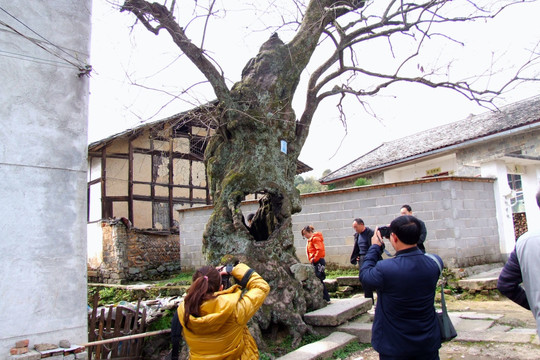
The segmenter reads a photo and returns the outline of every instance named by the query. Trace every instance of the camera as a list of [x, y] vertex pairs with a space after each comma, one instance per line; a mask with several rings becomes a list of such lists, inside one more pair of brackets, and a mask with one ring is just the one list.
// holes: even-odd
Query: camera
[[225, 270], [227, 273], [227, 275], [223, 275], [221, 276], [221, 280], [223, 287], [224, 290], [230, 287], [231, 285], [230, 279], [231, 275], [230, 275], [232, 271], [234, 266], [232, 264], [229, 264], [222, 266], [220, 270], [219, 271]]
[[382, 237], [386, 238], [390, 238], [390, 235], [391, 231], [389, 226], [380, 226], [379, 228], [378, 226], [378, 231], [379, 231]]

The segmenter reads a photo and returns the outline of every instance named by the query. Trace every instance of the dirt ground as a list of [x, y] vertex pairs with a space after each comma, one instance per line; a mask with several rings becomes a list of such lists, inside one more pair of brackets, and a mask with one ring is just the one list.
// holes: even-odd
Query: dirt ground
[[[469, 360], [492, 360], [499, 359], [503, 360], [518, 359], [540, 359], [540, 345], [508, 343], [499, 343], [485, 342], [479, 343], [452, 341], [443, 345], [439, 352], [441, 360], [456, 360], [460, 359]], [[536, 324], [532, 313], [528, 310], [524, 309], [507, 299], [495, 301], [471, 301], [465, 300], [453, 301], [447, 298], [447, 306], [449, 311], [469, 311], [492, 314], [498, 314], [505, 315], [500, 319], [495, 323], [509, 326], [524, 328], [535, 328]], [[378, 359], [378, 354], [371, 348], [365, 350], [349, 356], [346, 360], [373, 360]]]

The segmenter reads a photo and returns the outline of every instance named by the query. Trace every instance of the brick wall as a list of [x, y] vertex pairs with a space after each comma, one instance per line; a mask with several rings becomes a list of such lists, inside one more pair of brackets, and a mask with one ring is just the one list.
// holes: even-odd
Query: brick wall
[[[427, 251], [438, 254], [452, 267], [460, 267], [501, 261], [492, 179], [457, 177], [442, 177], [398, 183], [367, 186], [302, 195], [302, 212], [293, 216], [294, 241], [298, 257], [305, 262], [305, 241], [301, 237], [300, 232], [303, 227], [310, 224], [323, 233], [326, 247], [326, 261], [347, 266], [353, 245], [353, 231], [351, 226], [354, 218], [361, 217], [367, 226], [373, 228], [378, 225], [385, 225], [398, 216], [401, 205], [408, 204], [412, 206], [414, 214], [425, 222], [428, 232], [426, 245]], [[212, 211], [212, 206], [180, 210], [181, 263], [183, 268], [199, 267], [205, 263], [202, 254], [202, 234], [207, 221]], [[245, 215], [257, 208], [257, 203], [252, 201], [242, 204], [242, 210]], [[388, 243], [389, 250], [393, 250]]]
[[117, 283], [123, 283], [130, 281], [164, 278], [176, 273], [180, 270], [180, 246], [178, 235], [165, 235], [142, 232], [136, 229], [129, 229], [120, 221], [102, 222], [103, 246], [102, 263], [97, 267], [89, 268], [88, 277], [90, 282]]

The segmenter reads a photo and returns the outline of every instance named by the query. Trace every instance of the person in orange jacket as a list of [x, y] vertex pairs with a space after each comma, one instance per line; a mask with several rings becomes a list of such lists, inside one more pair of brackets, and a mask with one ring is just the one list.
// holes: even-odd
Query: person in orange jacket
[[[258, 348], [247, 327], [247, 323], [261, 306], [270, 290], [268, 283], [258, 274], [244, 264], [240, 263], [230, 269], [222, 268], [219, 272], [216, 268], [209, 266], [203, 267], [195, 272], [192, 283], [183, 302], [178, 307], [177, 314], [184, 338], [189, 348], [189, 360], [250, 360], [259, 358]], [[232, 275], [238, 284], [223, 290], [222, 275]], [[177, 359], [178, 350], [171, 355]]]
[[316, 276], [320, 279], [323, 285], [323, 297], [326, 301], [330, 301], [329, 295], [325, 285], [323, 281], [326, 277], [325, 272], [325, 249], [323, 236], [321, 232], [314, 232], [314, 226], [309, 225], [304, 227], [301, 233], [303, 237], [307, 239], [307, 244], [306, 248], [308, 260], [314, 267], [315, 272]]

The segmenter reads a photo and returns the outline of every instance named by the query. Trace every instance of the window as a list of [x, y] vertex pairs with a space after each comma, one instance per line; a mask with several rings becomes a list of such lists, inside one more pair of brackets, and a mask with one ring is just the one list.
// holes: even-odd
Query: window
[[513, 191], [513, 195], [511, 199], [510, 198], [510, 203], [512, 207], [512, 213], [518, 213], [525, 212], [524, 203], [521, 175], [517, 174], [507, 174], [509, 188]]

